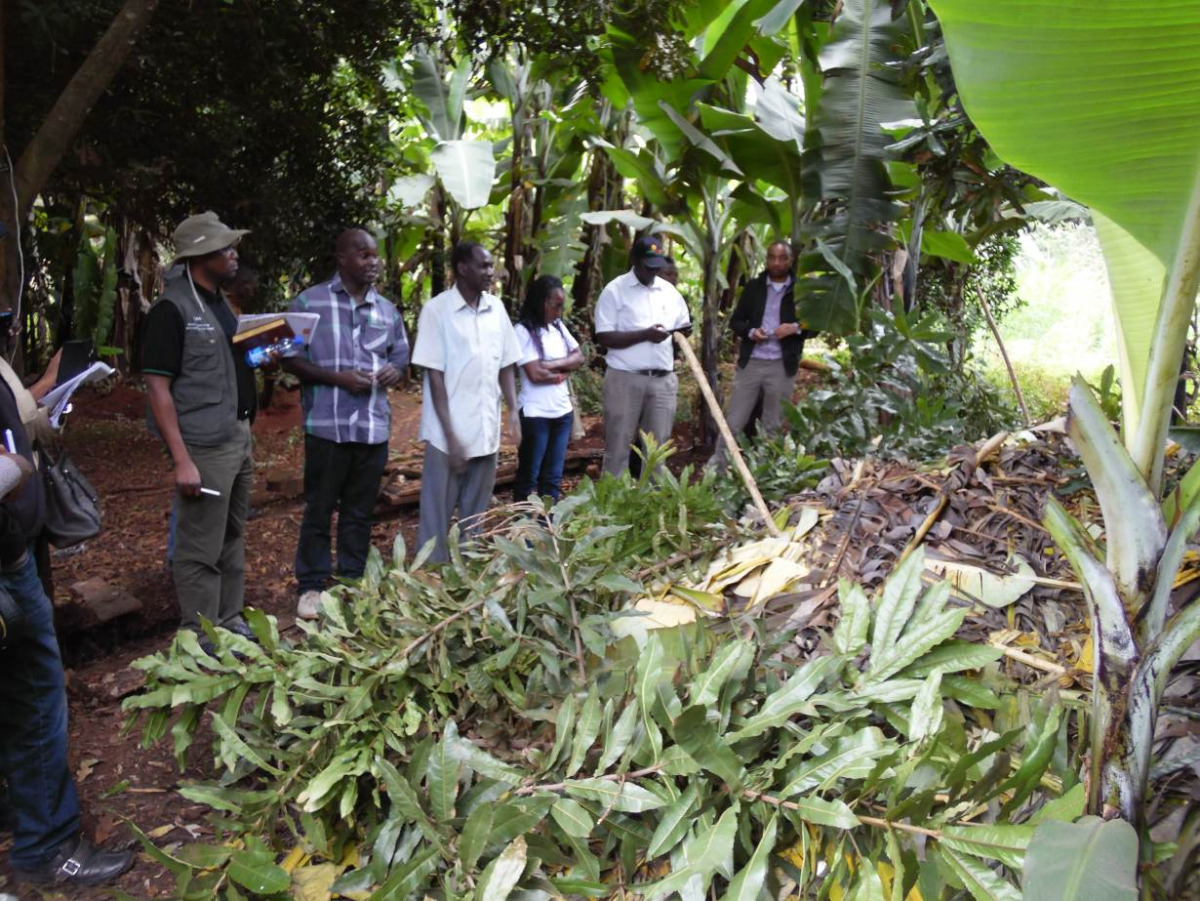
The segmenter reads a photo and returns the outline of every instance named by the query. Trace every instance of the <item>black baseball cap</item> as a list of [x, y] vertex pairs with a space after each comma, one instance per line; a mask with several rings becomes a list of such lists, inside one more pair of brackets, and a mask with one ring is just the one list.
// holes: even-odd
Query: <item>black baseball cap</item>
[[663, 241], [658, 236], [644, 236], [639, 238], [634, 242], [631, 253], [632, 258], [635, 263], [640, 262], [650, 269], [660, 269], [667, 265], [667, 256]]

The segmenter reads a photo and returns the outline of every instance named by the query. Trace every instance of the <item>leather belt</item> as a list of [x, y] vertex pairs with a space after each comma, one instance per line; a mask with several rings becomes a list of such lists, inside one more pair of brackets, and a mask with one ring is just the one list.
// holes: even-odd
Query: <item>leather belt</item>
[[672, 370], [648, 369], [643, 370], [634, 370], [636, 374], [648, 376], [654, 378], [663, 377], [672, 374]]

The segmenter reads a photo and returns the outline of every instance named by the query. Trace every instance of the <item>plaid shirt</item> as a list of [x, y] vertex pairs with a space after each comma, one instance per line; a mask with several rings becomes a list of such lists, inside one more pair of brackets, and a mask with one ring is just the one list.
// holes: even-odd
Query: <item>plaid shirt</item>
[[[402, 372], [409, 362], [409, 346], [403, 323], [395, 306], [370, 287], [362, 303], [356, 303], [343, 285], [339, 274], [331, 280], [307, 289], [292, 302], [291, 312], [319, 313], [320, 319], [302, 355], [314, 364], [335, 371], [359, 370], [373, 373], [389, 363]], [[331, 385], [304, 383], [302, 387], [302, 406], [305, 413], [305, 431], [315, 436], [340, 443], [380, 444], [387, 441], [390, 433], [390, 408], [387, 389], [375, 385], [369, 393], [356, 395]]]

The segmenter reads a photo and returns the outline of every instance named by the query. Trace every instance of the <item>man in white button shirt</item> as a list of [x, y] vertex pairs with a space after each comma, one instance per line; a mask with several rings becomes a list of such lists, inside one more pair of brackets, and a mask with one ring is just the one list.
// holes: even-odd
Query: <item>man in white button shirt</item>
[[678, 382], [673, 370], [674, 356], [670, 338], [672, 331], [691, 332], [690, 317], [686, 302], [673, 286], [656, 274], [668, 263], [662, 243], [656, 236], [637, 238], [631, 252], [632, 270], [610, 282], [602, 291], [595, 309], [595, 341], [608, 349], [604, 394], [605, 442], [603, 470], [618, 477], [628, 466], [631, 447], [640, 430], [648, 433], [661, 443], [670, 437], [675, 415]]
[[513, 441], [521, 443], [515, 367], [522, 357], [514, 329], [500, 300], [488, 292], [494, 277], [492, 254], [474, 241], [456, 245], [452, 255], [455, 286], [426, 302], [420, 314], [412, 363], [425, 369], [420, 438], [426, 442], [422, 479], [418, 544], [422, 548], [431, 538], [437, 542], [430, 561], [441, 562], [448, 560], [447, 537], [456, 506], [464, 538], [474, 530], [471, 518], [485, 511], [494, 487], [501, 428], [500, 400], [502, 392], [508, 411], [508, 432]]

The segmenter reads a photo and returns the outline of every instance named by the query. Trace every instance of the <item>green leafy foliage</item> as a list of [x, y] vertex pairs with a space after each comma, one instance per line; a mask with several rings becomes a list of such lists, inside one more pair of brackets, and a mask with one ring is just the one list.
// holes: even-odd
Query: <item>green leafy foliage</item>
[[[770, 437], [761, 437], [742, 446], [743, 457], [764, 499], [770, 502], [777, 502], [815, 485], [828, 466], [826, 461], [811, 456], [793, 434], [786, 431]], [[735, 509], [749, 501], [749, 495], [741, 479], [732, 477], [717, 484], [728, 494], [730, 508]]]
[[901, 897], [915, 884], [945, 886], [971, 879], [1012, 897], [1030, 828], [994, 825], [996, 773], [1038, 788], [1050, 758], [1035, 753], [1017, 768], [1019, 730], [997, 736], [989, 710], [1008, 687], [993, 671], [965, 677], [989, 703], [954, 701], [939, 667], [930, 680], [910, 677], [932, 651], [945, 671], [960, 670], [950, 638], [963, 616], [943, 587], [923, 588], [921, 554], [914, 554], [873, 600], [847, 583], [839, 589], [849, 614], [815, 657], [804, 656], [790, 631], [749, 627], [735, 640], [720, 618], [616, 639], [610, 627], [635, 583], [612, 578], [608, 565], [625, 535], [612, 513], [595, 513], [577, 496], [557, 505], [552, 520], [517, 518], [496, 533], [487, 550], [466, 550], [439, 570], [372, 558], [362, 585], [326, 594], [321, 619], [296, 644], [280, 640], [273, 618], [250, 614], [262, 646], [216, 631], [217, 658], [198, 656], [194, 637], [181, 636], [169, 651], [140, 661], [147, 690], [125, 702], [150, 741], [172, 732], [181, 763], [206, 710], [214, 722], [215, 781], [184, 785], [184, 796], [212, 807], [218, 846], [150, 852], [178, 877], [180, 897], [278, 897], [285, 890], [279, 858], [295, 845], [313, 864], [342, 870], [333, 890], [371, 897], [607, 897], [622, 890], [650, 897], [758, 898], [763, 892], [875, 897], [886, 883]]
[[1096, 817], [1085, 817], [1076, 823], [1048, 821], [1037, 827], [1030, 841], [1026, 869], [1023, 880], [1025, 901], [1133, 901], [1138, 895], [1135, 879], [1138, 851], [1137, 835], [1133, 828], [1123, 820], [1104, 821]]
[[675, 448], [671, 441], [659, 446], [650, 435], [644, 435], [642, 472], [637, 480], [605, 474], [596, 482], [584, 477], [577, 490], [577, 502], [587, 507], [590, 514], [583, 521], [589, 529], [600, 523], [615, 532], [610, 541], [614, 561], [624, 561], [626, 566], [638, 560], [650, 561], [665, 558], [676, 552], [691, 550], [704, 535], [714, 535], [726, 513], [717, 486], [721, 481], [715, 474], [705, 474], [694, 482], [691, 467], [687, 466], [676, 476], [664, 464]]
[[975, 372], [952, 368], [943, 345], [950, 335], [940, 329], [940, 318], [931, 313], [911, 320], [903, 314], [871, 311], [872, 325], [867, 333], [846, 338], [851, 357], [847, 366], [835, 368], [828, 386], [811, 392], [798, 404], [784, 410], [791, 427], [808, 452], [821, 457], [858, 456], [868, 453], [925, 460], [939, 458], [957, 444], [974, 441], [1015, 423], [1014, 410], [1002, 402], [996, 390]]

